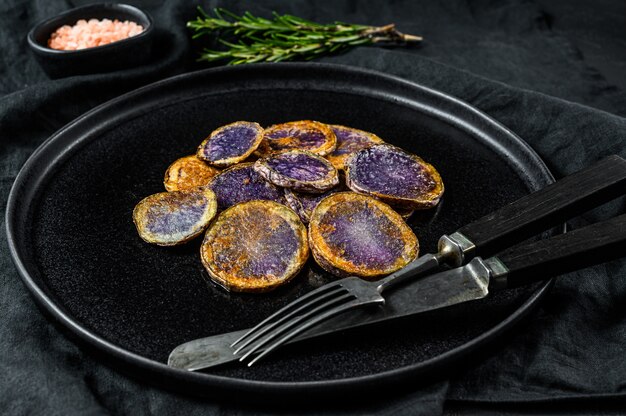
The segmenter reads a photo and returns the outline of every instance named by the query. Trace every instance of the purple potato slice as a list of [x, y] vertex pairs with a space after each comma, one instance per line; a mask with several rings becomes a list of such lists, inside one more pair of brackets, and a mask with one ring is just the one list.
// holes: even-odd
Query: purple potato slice
[[254, 163], [242, 163], [224, 170], [210, 181], [208, 187], [214, 191], [216, 195], [219, 210], [224, 210], [236, 204], [253, 200], [269, 200], [284, 204], [284, 193], [282, 189], [267, 181], [256, 172], [253, 167]]
[[285, 206], [272, 201], [252, 201], [238, 204], [222, 212], [208, 229], [201, 247], [201, 259], [203, 264], [213, 281], [230, 291], [243, 292], [266, 292], [284, 284], [296, 276], [307, 260], [309, 253], [306, 228], [292, 210]]
[[339, 192], [324, 198], [313, 211], [309, 225], [309, 244], [314, 257], [320, 266], [331, 273], [341, 277], [350, 276], [358, 276], [369, 279], [389, 274], [402, 268], [417, 257], [419, 249], [418, 239], [399, 214], [386, 204], [372, 197], [351, 192]]
[[353, 191], [364, 194], [374, 196], [395, 207], [406, 209], [427, 209], [436, 206], [444, 191], [443, 181], [435, 168], [417, 156], [389, 144], [377, 144], [353, 154], [346, 163], [346, 178], [347, 186]]
[[167, 191], [175, 191], [194, 188], [195, 187], [207, 185], [213, 177], [219, 174], [220, 170], [214, 167], [210, 166], [205, 162], [197, 158], [196, 154], [184, 157], [178, 159], [170, 165], [165, 173], [164, 180], [164, 186]]
[[276, 185], [302, 192], [316, 193], [320, 193], [335, 187], [339, 182], [338, 173], [334, 166], [327, 160], [322, 157], [307, 151], [299, 150], [292, 150], [276, 154], [257, 160], [254, 165], [254, 169], [264, 178], [268, 181]]
[[202, 233], [216, 214], [217, 204], [215, 194], [208, 188], [199, 187], [194, 189], [159, 193], [146, 197], [136, 205], [133, 211], [133, 220], [140, 236], [145, 242], [163, 246], [170, 246], [184, 243], [194, 238]]
[[313, 153], [323, 156], [327, 155], [335, 150], [337, 140], [334, 132], [328, 125], [315, 121], [307, 120], [303, 120], [274, 125], [266, 129], [264, 134], [264, 138], [259, 148], [261, 156], [267, 156], [273, 153], [294, 149], [307, 150]]
[[239, 121], [221, 127], [213, 131], [199, 146], [197, 152], [198, 157], [212, 165], [220, 167], [226, 167], [243, 161], [257, 149], [263, 138], [263, 129], [258, 123], [243, 121]]
[[327, 156], [327, 159], [339, 170], [345, 169], [345, 163], [350, 156], [358, 151], [375, 144], [383, 143], [384, 141], [376, 135], [365, 131], [339, 125], [330, 125], [335, 134], [337, 139], [337, 147], [332, 153]]

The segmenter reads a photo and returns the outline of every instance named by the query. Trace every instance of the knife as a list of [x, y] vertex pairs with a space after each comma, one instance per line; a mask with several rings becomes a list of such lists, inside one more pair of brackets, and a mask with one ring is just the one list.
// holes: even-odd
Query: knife
[[[484, 298], [491, 292], [532, 283], [553, 276], [593, 265], [626, 255], [626, 213], [615, 218], [550, 238], [526, 243], [484, 260], [480, 257], [475, 257], [467, 265], [427, 276], [391, 293], [386, 304], [375, 308], [357, 310], [340, 320], [327, 322], [300, 336], [294, 342], [340, 330], [372, 324], [381, 321], [438, 309], [457, 304]], [[239, 355], [234, 354], [230, 345], [247, 330], [243, 330], [192, 341], [176, 347], [169, 356], [168, 365], [174, 367], [191, 371], [207, 368], [239, 359]]]
[[[401, 277], [413, 277], [418, 274], [424, 275], [439, 268], [440, 264], [459, 266], [478, 254], [488, 255], [498, 251], [498, 247], [507, 247], [616, 197], [626, 192], [626, 160], [614, 155], [606, 158], [588, 168], [566, 177], [534, 193], [528, 195], [460, 229], [449, 236], [445, 235], [439, 240], [439, 253], [424, 255], [397, 273]], [[485, 284], [478, 276], [484, 276], [487, 269], [494, 272], [491, 286], [503, 280], [501, 264], [494, 257], [484, 261], [479, 259], [445, 273], [424, 277], [420, 280], [404, 284], [403, 289], [388, 293], [384, 307], [354, 310], [342, 315], [342, 319], [330, 320], [297, 337], [292, 342], [344, 329], [376, 323], [483, 297], [487, 295], [489, 283]], [[224, 363], [239, 358], [229, 346], [248, 330], [243, 330], [187, 342], [175, 348], [168, 359], [168, 365], [193, 371]], [[422, 293], [429, 293], [429, 299], [421, 299]]]

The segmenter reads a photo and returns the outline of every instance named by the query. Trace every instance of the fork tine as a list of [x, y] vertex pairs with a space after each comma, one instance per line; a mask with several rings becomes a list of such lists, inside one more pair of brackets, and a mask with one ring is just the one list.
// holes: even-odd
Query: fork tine
[[233, 353], [235, 355], [238, 353], [251, 343], [269, 331], [301, 312], [329, 298], [336, 297], [340, 294], [348, 291], [340, 285], [335, 286], [336, 290], [330, 291], [309, 299], [309, 301], [304, 303], [299, 307], [285, 314], [272, 322], [267, 322], [267, 324], [254, 330], [254, 334], [248, 334], [248, 338], [242, 343], [238, 347]]
[[345, 311], [360, 305], [359, 303], [351, 302], [346, 304], [340, 305], [320, 315], [315, 316], [314, 318], [306, 322], [285, 335], [267, 348], [251, 361], [247, 364], [249, 368], [255, 363], [275, 349], [296, 336], [310, 328], [325, 320], [337, 315]]
[[340, 281], [325, 285], [314, 290], [308, 293], [283, 307], [265, 319], [248, 331], [230, 345], [233, 347], [248, 337], [261, 327], [278, 316], [289, 311], [290, 310], [310, 298], [319, 294], [335, 288], [340, 285]]
[[273, 340], [289, 329], [312, 316], [316, 315], [320, 312], [335, 304], [342, 304], [346, 301], [355, 299], [354, 295], [348, 293], [341, 296], [330, 300], [307, 312], [288, 321], [279, 327], [275, 329], [263, 339], [259, 341], [238, 360], [243, 361], [251, 355], [256, 352], [265, 345]]

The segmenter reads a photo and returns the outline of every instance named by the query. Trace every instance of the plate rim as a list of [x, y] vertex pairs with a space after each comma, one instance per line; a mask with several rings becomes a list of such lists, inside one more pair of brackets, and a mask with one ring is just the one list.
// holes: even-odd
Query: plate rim
[[[530, 145], [508, 128], [482, 111], [459, 99], [445, 93], [399, 77], [374, 70], [355, 66], [324, 63], [276, 63], [272, 64], [255, 64], [236, 67], [219, 67], [184, 73], [149, 84], [123, 94], [97, 106], [68, 123], [41, 143], [29, 157], [16, 176], [9, 193], [5, 215], [5, 228], [10, 255], [19, 275], [38, 305], [66, 329], [100, 353], [105, 353], [121, 363], [127, 363], [170, 380], [182, 381], [194, 387], [214, 387], [221, 393], [244, 392], [266, 399], [273, 393], [286, 393], [297, 394], [299, 398], [335, 392], [361, 391], [365, 388], [379, 388], [384, 385], [391, 385], [448, 364], [450, 360], [457, 360], [496, 338], [503, 332], [532, 311], [553, 285], [553, 279], [547, 280], [538, 288], [512, 313], [496, 325], [467, 342], [434, 357], [414, 364], [372, 374], [338, 379], [288, 382], [284, 381], [250, 380], [199, 372], [190, 372], [170, 367], [165, 363], [150, 359], [116, 345], [81, 325], [79, 321], [66, 312], [40, 287], [29, 273], [19, 254], [19, 242], [16, 237], [19, 200], [17, 195], [29, 178], [29, 174], [52, 144], [67, 131], [94, 115], [118, 103], [180, 81], [194, 78], [240, 71], [247, 71], [262, 67], [267, 71], [293, 70], [320, 71], [326, 70], [378, 78], [438, 97], [462, 109], [493, 128], [509, 140], [513, 141], [530, 161], [541, 170], [540, 175], [549, 183], [554, 182], [554, 177], [541, 158]], [[179, 390], [174, 386], [165, 386], [171, 389]], [[461, 119], [461, 124], [468, 124]]]

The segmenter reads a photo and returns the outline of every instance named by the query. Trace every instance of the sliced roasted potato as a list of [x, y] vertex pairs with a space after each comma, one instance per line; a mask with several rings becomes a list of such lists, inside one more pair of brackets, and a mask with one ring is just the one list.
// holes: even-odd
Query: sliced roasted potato
[[331, 273], [341, 277], [350, 276], [360, 276], [366, 278], [376, 278], [398, 270], [417, 258], [419, 247], [418, 239], [399, 214], [386, 204], [372, 197], [351, 192], [339, 192], [324, 198], [314, 209], [308, 226], [310, 248], [315, 259], [320, 266]]
[[262, 156], [266, 156], [272, 153], [277, 152], [294, 149], [307, 150], [313, 153], [323, 156], [327, 155], [334, 151], [336, 147], [337, 141], [335, 134], [331, 128], [327, 125], [316, 121], [306, 120], [273, 125], [265, 130], [263, 141], [259, 147], [259, 151]]
[[361, 150], [350, 157], [346, 163], [346, 178], [347, 186], [355, 192], [373, 196], [397, 208], [409, 209], [424, 209], [431, 208], [437, 205], [444, 191], [444, 185], [440, 175], [435, 168], [417, 156], [389, 144], [378, 144]]
[[228, 290], [240, 292], [263, 292], [271, 290], [291, 280], [302, 268], [308, 257], [307, 230], [294, 211], [284, 205], [271, 201], [251, 201], [238, 204], [222, 212], [208, 229], [201, 247], [201, 260], [208, 273], [214, 281]]
[[226, 167], [243, 161], [255, 151], [263, 139], [263, 129], [258, 123], [243, 121], [239, 121], [221, 127], [213, 131], [199, 146], [197, 152], [197, 157], [212, 165], [220, 167]]
[[315, 193], [322, 193], [338, 185], [339, 181], [338, 173], [334, 166], [327, 160], [320, 156], [304, 150], [291, 150], [260, 159], [255, 162], [254, 169], [264, 178], [268, 181], [274, 184], [285, 188], [289, 188], [300, 192]]
[[169, 166], [165, 173], [164, 180], [164, 186], [167, 191], [175, 191], [189, 189], [200, 186], [207, 185], [210, 180], [221, 171], [217, 168], [210, 166], [205, 162], [197, 158], [196, 154], [184, 157], [178, 159]]
[[133, 211], [133, 220], [140, 236], [145, 242], [163, 246], [170, 246], [184, 243], [196, 237], [202, 233], [216, 214], [217, 204], [215, 194], [208, 188], [200, 187], [188, 190], [158, 193], [145, 198], [136, 205]]

